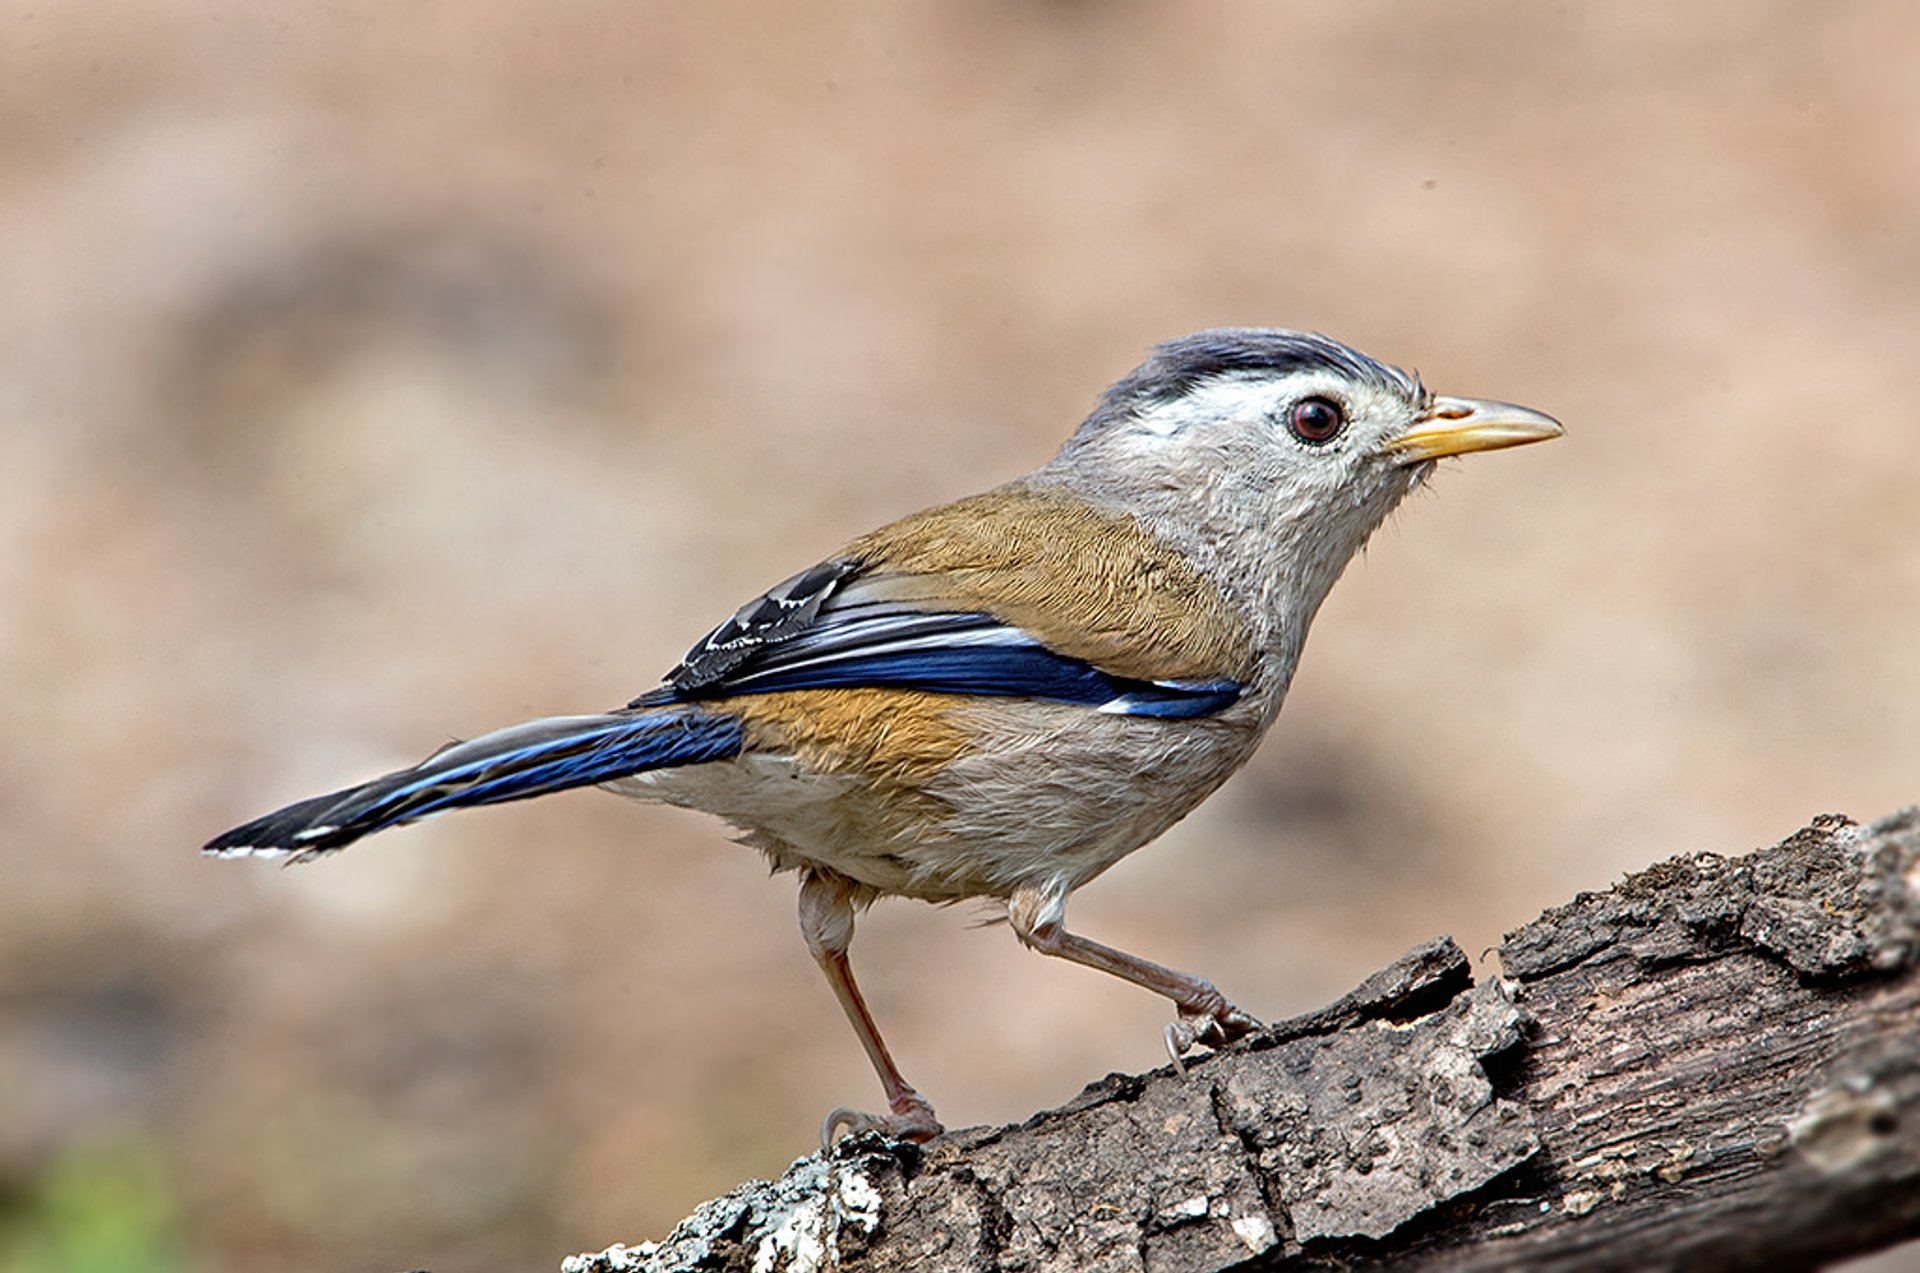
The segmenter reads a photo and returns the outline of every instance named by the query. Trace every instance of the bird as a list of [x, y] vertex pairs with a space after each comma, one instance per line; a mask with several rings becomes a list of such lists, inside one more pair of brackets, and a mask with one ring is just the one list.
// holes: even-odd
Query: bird
[[1565, 430], [1550, 415], [1508, 403], [1430, 393], [1415, 376], [1323, 335], [1275, 328], [1215, 328], [1166, 341], [1106, 391], [1055, 456], [1028, 475], [877, 528], [755, 598], [700, 639], [657, 687], [608, 712], [539, 718], [446, 746], [415, 766], [287, 806], [216, 837], [202, 851], [213, 856], [318, 859], [371, 834], [445, 812], [587, 786], [718, 815], [780, 870], [797, 873], [800, 930], [881, 1081], [886, 1113], [837, 1108], [825, 1115], [820, 1139], [867, 1131], [924, 1142], [944, 1132], [931, 1103], [903, 1077], [867, 1007], [848, 960], [857, 914], [883, 896], [987, 904], [1030, 949], [1111, 974], [1172, 1001], [1166, 1041], [1176, 1063], [1195, 1046], [1223, 1047], [1260, 1024], [1207, 981], [1089, 939], [1066, 927], [1068, 896], [1185, 816], [1247, 761], [1281, 709], [1315, 614], [1351, 558], [1442, 459], [1558, 438]]

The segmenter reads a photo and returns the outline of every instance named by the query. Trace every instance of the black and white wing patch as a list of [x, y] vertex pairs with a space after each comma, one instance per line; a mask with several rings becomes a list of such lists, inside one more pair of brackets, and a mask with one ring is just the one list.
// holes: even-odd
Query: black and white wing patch
[[702, 639], [665, 678], [676, 691], [690, 691], [719, 683], [730, 671], [752, 658], [755, 652], [793, 638], [813, 624], [823, 606], [844, 580], [859, 570], [859, 562], [837, 559], [829, 560], [789, 578], [747, 604]]
[[1035, 698], [1087, 706], [1112, 714], [1184, 718], [1213, 714], [1237, 701], [1245, 687], [1231, 679], [1142, 680], [1112, 675], [1083, 660], [1056, 653], [1026, 631], [984, 613], [948, 611], [893, 597], [859, 577], [860, 562], [829, 561], [786, 581], [743, 608], [695, 646], [662, 686], [629, 705], [643, 707], [771, 692], [831, 688], [893, 688], [968, 695]]

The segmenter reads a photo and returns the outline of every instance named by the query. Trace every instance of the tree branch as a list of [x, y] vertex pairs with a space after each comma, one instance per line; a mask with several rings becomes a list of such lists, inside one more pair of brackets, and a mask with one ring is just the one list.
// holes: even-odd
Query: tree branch
[[1549, 912], [1508, 936], [1499, 953], [1506, 975], [1474, 985], [1467, 958], [1445, 937], [1412, 951], [1330, 1008], [1271, 1027], [1178, 1073], [1107, 1077], [1067, 1105], [1010, 1128], [962, 1130], [920, 1148], [860, 1137], [703, 1205], [662, 1242], [571, 1258], [566, 1272], [818, 1269], [1116, 1270], [1327, 1269], [1386, 1263], [1410, 1269], [1786, 1269], [1878, 1249], [1920, 1231], [1920, 814], [1912, 809], [1867, 827], [1825, 816], [1780, 844], [1736, 859], [1701, 853], [1673, 859]]

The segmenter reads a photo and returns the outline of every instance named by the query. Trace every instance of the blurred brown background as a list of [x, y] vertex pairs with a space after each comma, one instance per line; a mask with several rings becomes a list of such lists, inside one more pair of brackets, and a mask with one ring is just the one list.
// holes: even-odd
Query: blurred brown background
[[[0, 722], [0, 1270], [147, 1266], [212, 1270], [519, 1269], [662, 1230], [698, 1200], [808, 1151], [825, 1108], [874, 1102], [877, 1085], [796, 935], [791, 889], [705, 819], [582, 793], [408, 828], [308, 870], [201, 861], [197, 844], [235, 822], [514, 719], [622, 703], [740, 601], [880, 521], [1036, 465], [1152, 340], [1223, 322], [1315, 327], [1422, 372], [1431, 387], [1535, 404], [1569, 423], [1564, 442], [1452, 465], [1383, 532], [1331, 599], [1280, 727], [1251, 768], [1197, 815], [1076, 898], [1080, 930], [1208, 975], [1266, 1017], [1310, 1009], [1438, 931], [1479, 952], [1542, 907], [1674, 852], [1769, 843], [1826, 809], [1873, 817], [1920, 797], [1920, 508], [1913, 462], [1920, 297], [1920, 11], [1909, 5], [865, 4], [827, 7], [621, 3], [126, 3], [0, 3]], [[1018, 1119], [1107, 1072], [1159, 1064], [1163, 1005], [1114, 981], [1030, 955], [967, 911], [889, 903], [863, 922], [854, 957], [901, 1062], [953, 1125]]]

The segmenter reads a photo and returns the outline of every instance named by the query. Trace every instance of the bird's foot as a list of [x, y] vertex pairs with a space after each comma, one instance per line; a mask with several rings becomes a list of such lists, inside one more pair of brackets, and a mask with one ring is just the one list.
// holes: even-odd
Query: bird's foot
[[1185, 1073], [1184, 1055], [1198, 1045], [1218, 1048], [1246, 1035], [1259, 1027], [1260, 1021], [1221, 998], [1218, 1004], [1181, 1008], [1178, 1019], [1166, 1026], [1165, 1039], [1170, 1058], [1176, 1069]]
[[836, 1133], [843, 1130], [849, 1136], [872, 1130], [889, 1139], [919, 1142], [929, 1141], [945, 1132], [929, 1101], [911, 1090], [891, 1100], [889, 1115], [878, 1115], [843, 1107], [830, 1111], [822, 1122], [821, 1137], [823, 1150], [832, 1148]]

